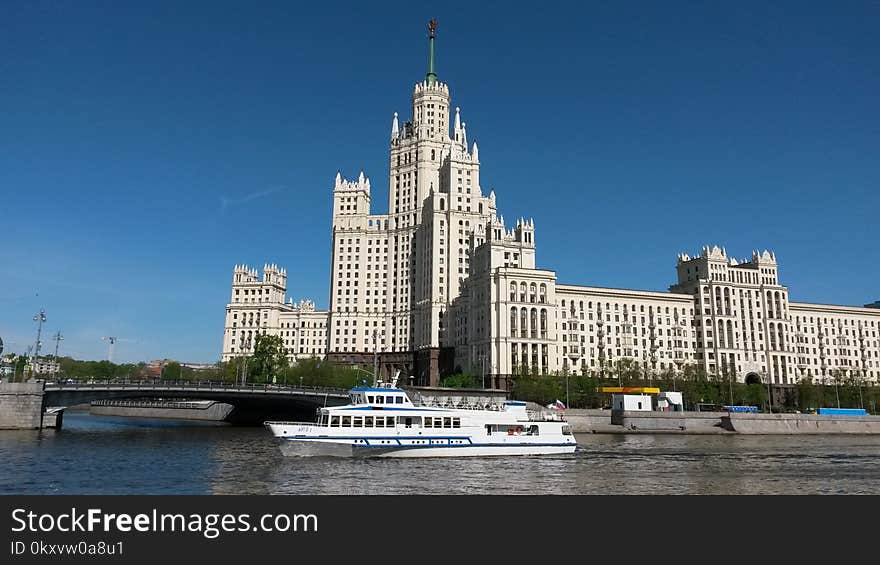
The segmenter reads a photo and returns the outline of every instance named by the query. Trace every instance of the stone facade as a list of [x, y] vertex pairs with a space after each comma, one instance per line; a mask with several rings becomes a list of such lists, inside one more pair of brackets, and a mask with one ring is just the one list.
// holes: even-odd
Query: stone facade
[[43, 383], [0, 383], [0, 429], [40, 429], [42, 425], [43, 409]]
[[504, 234], [473, 249], [474, 270], [451, 308], [451, 336], [457, 367], [475, 374], [488, 374], [497, 387], [512, 375], [525, 371], [542, 374], [598, 371], [621, 359], [637, 360], [646, 371], [682, 371], [686, 365], [697, 365], [710, 374], [731, 374], [740, 382], [767, 382], [790, 385], [805, 377], [817, 381], [839, 377], [858, 377], [875, 384], [880, 378], [880, 310], [866, 307], [837, 306], [790, 302], [788, 288], [779, 283], [776, 256], [768, 251], [753, 253], [750, 261], [729, 258], [724, 248], [706, 246], [698, 256], [680, 255], [678, 259], [678, 280], [667, 293], [557, 284], [554, 271], [534, 268], [534, 245], [518, 257], [527, 257], [526, 262], [510, 263], [515, 255], [507, 250], [510, 241], [523, 241], [519, 231], [527, 227], [534, 242], [534, 222], [525, 222], [509, 234], [501, 227], [486, 226], [490, 233]]
[[378, 362], [384, 375], [398, 367], [417, 384], [436, 384], [440, 371], [460, 369], [484, 376], [485, 385], [506, 386], [509, 377], [524, 370], [544, 374], [601, 370], [621, 359], [632, 359], [651, 371], [682, 370], [687, 365], [698, 365], [711, 374], [734, 374], [738, 380], [790, 384], [802, 377], [820, 379], [842, 374], [857, 375], [876, 382], [880, 376], [880, 308], [828, 306], [789, 302], [788, 288], [780, 284], [775, 254], [754, 252], [748, 261], [728, 257], [725, 248], [705, 247], [696, 255], [679, 254], [676, 281], [668, 293], [557, 284], [555, 271], [536, 268], [535, 220], [521, 218], [509, 229], [497, 210], [495, 191], [483, 195], [478, 144], [468, 145], [467, 129], [458, 106], [452, 111], [450, 88], [433, 73], [433, 32], [430, 71], [412, 90], [412, 117], [403, 123], [393, 114], [389, 143], [388, 214], [371, 213], [371, 181], [362, 173], [353, 181], [337, 173], [333, 186], [332, 247], [329, 311], [316, 311], [311, 301], [285, 302], [286, 270], [266, 264], [261, 278], [249, 267], [237, 266], [233, 274], [233, 294], [227, 308], [223, 360], [251, 352], [257, 333], [281, 335], [291, 361], [310, 355], [363, 365]]
[[308, 357], [323, 357], [326, 352], [328, 317], [327, 311], [317, 311], [313, 302], [304, 299], [295, 304], [291, 298], [285, 302], [287, 277], [286, 270], [273, 265], [264, 265], [262, 279], [256, 270], [244, 265], [237, 265], [233, 270], [232, 293], [230, 301], [226, 308], [226, 316], [222, 360], [227, 361], [239, 356], [252, 354], [257, 334], [281, 336], [286, 351], [291, 362]]

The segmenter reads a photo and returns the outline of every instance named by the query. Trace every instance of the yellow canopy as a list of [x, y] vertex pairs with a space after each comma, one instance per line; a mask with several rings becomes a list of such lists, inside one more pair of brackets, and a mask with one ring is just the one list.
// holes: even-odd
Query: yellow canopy
[[600, 392], [605, 393], [622, 393], [645, 394], [660, 394], [660, 389], [656, 387], [600, 387]]

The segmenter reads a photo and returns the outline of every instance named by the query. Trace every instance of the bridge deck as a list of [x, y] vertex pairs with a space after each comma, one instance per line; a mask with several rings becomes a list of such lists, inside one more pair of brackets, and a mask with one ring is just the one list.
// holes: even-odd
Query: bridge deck
[[55, 383], [48, 383], [44, 385], [44, 392], [73, 392], [77, 391], [108, 392], [174, 392], [212, 393], [252, 395], [281, 396], [325, 396], [337, 398], [348, 398], [348, 390], [335, 388], [313, 387], [303, 387], [269, 384], [241, 384], [204, 381], [190, 382], [133, 381], [125, 382]]

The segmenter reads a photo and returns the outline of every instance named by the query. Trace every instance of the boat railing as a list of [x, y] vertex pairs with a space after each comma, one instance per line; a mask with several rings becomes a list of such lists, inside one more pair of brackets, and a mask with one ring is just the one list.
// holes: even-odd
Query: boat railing
[[465, 401], [455, 401], [444, 397], [434, 398], [423, 398], [413, 404], [419, 406], [430, 408], [440, 408], [464, 410], [484, 410], [499, 411], [503, 409], [501, 405], [494, 403], [484, 403]]
[[201, 401], [151, 400], [104, 399], [90, 401], [90, 406], [99, 407], [145, 408], [180, 409], [197, 409], [201, 410], [209, 408], [216, 402], [212, 401]]
[[264, 426], [274, 425], [307, 426], [318, 426], [315, 421], [310, 422], [294, 421], [264, 421]]

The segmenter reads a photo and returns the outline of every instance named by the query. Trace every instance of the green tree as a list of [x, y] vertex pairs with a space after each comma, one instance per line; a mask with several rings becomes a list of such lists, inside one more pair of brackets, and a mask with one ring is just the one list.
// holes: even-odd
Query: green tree
[[523, 375], [514, 377], [511, 393], [513, 398], [520, 400], [535, 402], [544, 405], [559, 399], [564, 398], [565, 393], [564, 382], [558, 377], [534, 375]]
[[162, 370], [162, 379], [171, 380], [181, 380], [181, 366], [178, 362], [172, 361], [165, 365]]
[[477, 388], [483, 386], [478, 382], [480, 378], [476, 376], [465, 373], [455, 373], [457, 374], [450, 375], [441, 380], [439, 384], [441, 387], [460, 388]]
[[273, 377], [278, 377], [282, 371], [288, 367], [288, 361], [281, 336], [259, 334], [257, 338], [254, 353], [248, 362], [248, 375], [254, 377], [257, 382], [271, 382]]

